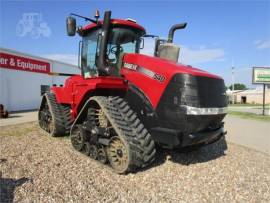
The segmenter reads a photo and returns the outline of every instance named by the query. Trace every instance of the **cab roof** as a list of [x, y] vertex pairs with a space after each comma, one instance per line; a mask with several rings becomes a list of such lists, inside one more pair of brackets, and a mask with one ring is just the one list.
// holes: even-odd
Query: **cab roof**
[[[145, 31], [144, 27], [141, 26], [135, 22], [131, 21], [131, 20], [115, 19], [111, 19], [111, 24], [113, 25], [128, 26], [133, 28], [138, 29], [144, 32], [145, 32]], [[89, 31], [93, 29], [101, 27], [103, 23], [104, 22], [100, 20], [99, 22], [98, 20], [98, 24], [92, 23], [91, 23], [87, 25], [82, 28], [83, 31]]]

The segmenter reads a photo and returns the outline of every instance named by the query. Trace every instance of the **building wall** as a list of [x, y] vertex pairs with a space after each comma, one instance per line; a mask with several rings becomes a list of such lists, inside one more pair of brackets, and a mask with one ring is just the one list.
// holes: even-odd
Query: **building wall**
[[40, 103], [40, 84], [52, 85], [52, 78], [44, 74], [13, 70], [3, 69], [1, 67], [1, 72], [0, 93], [1, 91], [0, 103], [4, 105], [9, 111], [16, 111], [21, 110], [34, 109], [38, 108], [38, 104]]
[[[81, 74], [81, 70], [76, 66], [59, 62], [57, 61], [52, 61], [53, 65], [52, 64], [53, 70], [51, 71], [56, 72], [64, 73], [77, 74]], [[63, 84], [64, 86], [64, 82], [67, 77], [59, 76], [51, 76], [52, 84], [56, 84], [58, 85]]]
[[[41, 99], [40, 92], [41, 85], [47, 85], [51, 86], [54, 84], [60, 85], [65, 83], [64, 82], [67, 77], [51, 76], [47, 74], [32, 72], [0, 68], [0, 103], [3, 104], [8, 111], [17, 111], [34, 109], [38, 109], [40, 104]], [[0, 52], [2, 52], [25, 57], [38, 60], [45, 61], [50, 63], [51, 71], [54, 72], [60, 72], [69, 73], [80, 74], [80, 70], [76, 66], [60, 62], [42, 58], [35, 56], [30, 55], [12, 50], [4, 49], [0, 49]]]
[[[262, 91], [256, 92], [248, 92], [242, 91], [244, 92], [235, 93], [235, 98], [236, 103], [242, 103], [242, 97], [246, 97], [246, 103], [253, 104], [262, 104], [263, 102], [263, 93]], [[270, 90], [266, 90], [265, 97], [265, 103], [268, 104], [270, 103]]]

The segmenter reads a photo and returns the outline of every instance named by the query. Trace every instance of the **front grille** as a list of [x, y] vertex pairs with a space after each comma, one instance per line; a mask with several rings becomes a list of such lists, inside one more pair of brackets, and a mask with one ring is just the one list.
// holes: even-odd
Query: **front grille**
[[221, 79], [197, 76], [193, 76], [188, 74], [176, 74], [172, 79], [166, 88], [160, 101], [157, 108], [157, 114], [161, 125], [168, 128], [176, 128], [181, 129], [184, 131], [192, 132], [202, 130], [213, 123], [214, 124], [221, 122], [225, 115], [196, 116], [188, 116], [182, 107], [181, 109], [181, 105], [202, 108], [221, 108], [227, 106], [227, 98], [225, 94], [225, 88], [224, 81]]
[[225, 93], [225, 87], [223, 79], [210, 78], [208, 77], [194, 76], [186, 74], [176, 74], [167, 88], [167, 91], [169, 91], [170, 96], [178, 96], [181, 105], [186, 105], [190, 106], [203, 108], [212, 107], [223, 107], [227, 106], [227, 101]]

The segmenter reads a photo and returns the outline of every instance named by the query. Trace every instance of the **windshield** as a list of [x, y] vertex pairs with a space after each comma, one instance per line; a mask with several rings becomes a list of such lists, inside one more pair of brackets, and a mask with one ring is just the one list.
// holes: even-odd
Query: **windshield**
[[93, 31], [88, 35], [84, 37], [83, 38], [82, 46], [81, 61], [81, 65], [83, 74], [85, 78], [90, 78], [88, 77], [93, 76], [97, 75], [97, 70], [95, 62], [96, 56], [97, 44], [98, 40], [98, 36], [99, 30], [94, 30], [96, 31]]
[[[143, 33], [140, 31], [128, 28], [113, 28], [110, 34], [109, 41], [107, 47], [107, 63], [111, 66], [116, 67], [119, 59], [124, 53], [139, 53], [140, 39]], [[101, 38], [99, 34], [102, 29], [98, 29], [89, 33], [89, 34], [83, 37], [82, 51], [81, 60], [82, 71], [85, 78], [88, 78], [93, 76], [97, 76], [98, 73], [96, 65], [96, 60], [99, 53], [99, 42]]]
[[121, 53], [137, 53], [139, 52], [140, 38], [140, 33], [136, 32], [133, 30], [125, 28], [114, 28], [111, 33], [108, 44], [107, 51], [107, 55], [110, 63], [117, 63], [117, 59], [118, 59]]

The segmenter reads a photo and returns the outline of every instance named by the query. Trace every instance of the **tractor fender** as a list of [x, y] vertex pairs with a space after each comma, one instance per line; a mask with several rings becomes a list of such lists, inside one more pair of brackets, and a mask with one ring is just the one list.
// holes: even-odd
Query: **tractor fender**
[[136, 112], [140, 120], [144, 123], [145, 127], [149, 130], [154, 126], [157, 125], [158, 119], [157, 120], [157, 115], [155, 110], [151, 103], [150, 99], [147, 96], [140, 88], [131, 83], [129, 83], [128, 91], [127, 92], [124, 98], [128, 103], [132, 110]]

